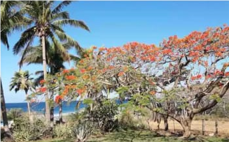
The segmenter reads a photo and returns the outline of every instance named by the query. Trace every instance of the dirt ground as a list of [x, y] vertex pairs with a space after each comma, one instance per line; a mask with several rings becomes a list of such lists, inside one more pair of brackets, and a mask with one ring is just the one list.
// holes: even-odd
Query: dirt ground
[[[224, 136], [229, 137], [229, 121], [218, 121], [218, 134]], [[211, 134], [210, 135], [214, 133], [215, 131], [215, 121], [206, 121], [204, 122], [205, 124], [205, 134], [207, 135]], [[194, 120], [192, 121], [191, 130], [194, 131], [198, 131], [201, 135], [202, 127], [202, 121], [200, 120]], [[178, 122], [170, 120], [169, 123], [169, 129], [170, 131], [174, 131], [174, 129], [177, 130], [182, 130], [182, 128], [180, 124]], [[151, 121], [150, 124], [151, 128], [155, 130], [157, 129], [157, 123]], [[164, 124], [162, 121], [160, 124], [160, 129], [162, 129], [164, 128]]]

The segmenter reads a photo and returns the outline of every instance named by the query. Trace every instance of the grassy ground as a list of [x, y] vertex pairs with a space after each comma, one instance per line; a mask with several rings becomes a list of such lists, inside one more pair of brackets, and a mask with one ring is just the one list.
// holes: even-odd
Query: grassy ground
[[[229, 142], [229, 139], [225, 138], [207, 137], [209, 138], [199, 137], [195, 137], [191, 140], [187, 141], [187, 140], [185, 141], [178, 137], [164, 137], [150, 131], [132, 131], [133, 130], [129, 131], [115, 132], [101, 136], [93, 136], [87, 141], [90, 142]], [[39, 141], [40, 142], [74, 142], [74, 140], [66, 139], [57, 139], [53, 140]]]

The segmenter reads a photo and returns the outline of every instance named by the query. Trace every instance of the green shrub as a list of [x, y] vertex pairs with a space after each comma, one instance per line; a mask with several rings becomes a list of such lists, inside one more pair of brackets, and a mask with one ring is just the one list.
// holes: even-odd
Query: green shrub
[[100, 129], [103, 132], [110, 132], [117, 128], [118, 122], [118, 121], [115, 116], [118, 114], [118, 104], [114, 101], [116, 100], [105, 99], [107, 98], [103, 98], [98, 100], [94, 102], [93, 102], [92, 106], [93, 106], [91, 110], [91, 107], [86, 108], [85, 111], [86, 113], [85, 118], [90, 121], [94, 123], [96, 127]]
[[29, 141], [41, 139], [43, 134], [46, 129], [44, 122], [40, 119], [35, 119], [33, 123], [30, 123], [29, 118], [27, 117], [19, 117], [21, 118], [17, 118], [14, 123], [15, 123], [15, 126], [13, 128], [13, 135], [16, 141], [20, 142], [21, 141], [26, 142], [24, 141]]
[[136, 115], [135, 116], [133, 111], [122, 111], [119, 116], [119, 128], [126, 130], [129, 129], [145, 129], [147, 128], [146, 124], [143, 123], [144, 117], [147, 117], [145, 116], [140, 116], [142, 117], [138, 119], [138, 118]]
[[79, 123], [74, 125], [72, 129], [73, 135], [76, 139], [77, 142], [85, 142], [89, 137], [91, 135], [94, 128], [94, 126], [92, 122], [88, 121], [87, 121], [83, 120], [85, 121], [79, 121]]
[[80, 112], [78, 112], [72, 113], [66, 116], [66, 118], [65, 118], [67, 122], [71, 123], [75, 123], [73, 124], [78, 123], [79, 120], [83, 119], [84, 115], [84, 111]]
[[72, 132], [73, 127], [71, 123], [66, 123], [64, 124], [60, 124], [55, 126], [53, 130], [54, 137], [61, 138], [65, 138], [63, 139], [70, 138], [73, 136], [73, 130]]
[[13, 120], [14, 121], [18, 118], [22, 116], [23, 112], [23, 110], [18, 108], [14, 108], [16, 109], [11, 109], [7, 112], [7, 116], [8, 120]]
[[123, 111], [120, 115], [119, 122], [119, 126], [124, 129], [133, 128], [135, 127], [135, 124], [133, 123], [135, 123], [133, 114], [131, 112], [127, 111]]

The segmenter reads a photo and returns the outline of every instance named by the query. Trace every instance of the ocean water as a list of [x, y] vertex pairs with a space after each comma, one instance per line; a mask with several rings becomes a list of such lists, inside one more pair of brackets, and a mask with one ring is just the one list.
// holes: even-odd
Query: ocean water
[[[81, 109], [86, 107], [86, 105], [81, 102], [79, 108], [76, 108], [77, 102], [78, 101], [71, 101], [73, 102], [68, 103], [70, 102], [63, 102], [62, 107], [62, 113], [65, 114], [76, 112]], [[19, 108], [23, 110], [25, 112], [29, 111], [28, 110], [27, 107], [27, 103], [25, 102], [21, 103], [6, 103], [6, 108], [8, 112], [10, 109]], [[33, 103], [29, 104], [31, 105], [31, 111], [33, 111], [43, 114], [45, 114], [45, 102], [40, 102], [38, 103]], [[59, 108], [60, 107], [56, 106], [54, 108], [54, 115], [57, 115], [59, 112]], [[115, 103], [120, 104], [120, 101], [118, 100], [115, 101], [117, 102]], [[122, 102], [124, 103], [128, 102], [126, 101], [126, 100]]]
[[[86, 105], [81, 102], [79, 107], [77, 110], [76, 107], [77, 101], [74, 101], [70, 103], [66, 102], [63, 102], [62, 109], [62, 113], [70, 113], [78, 111], [80, 109], [84, 108]], [[10, 109], [19, 108], [23, 110], [25, 112], [29, 111], [28, 110], [27, 107], [27, 103], [25, 102], [21, 103], [6, 103], [6, 108], [8, 112]], [[45, 102], [41, 102], [37, 103], [31, 103], [31, 110], [42, 114], [45, 114]], [[57, 115], [59, 111], [59, 107], [57, 106], [55, 106], [54, 109], [54, 114]]]

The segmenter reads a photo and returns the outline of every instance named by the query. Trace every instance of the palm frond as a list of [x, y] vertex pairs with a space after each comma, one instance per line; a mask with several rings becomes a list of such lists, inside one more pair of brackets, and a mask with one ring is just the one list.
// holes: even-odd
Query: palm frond
[[76, 62], [80, 61], [81, 58], [73, 55], [70, 55], [71, 60], [75, 61]]
[[52, 16], [51, 19], [53, 21], [60, 19], [69, 19], [70, 17], [68, 12], [64, 11], [62, 12], [51, 15]]
[[1, 42], [8, 47], [6, 48], [9, 49], [9, 44], [7, 36], [7, 32], [8, 34], [7, 30], [3, 30], [1, 33]]
[[71, 19], [60, 19], [62, 20], [57, 20], [52, 23], [52, 24], [60, 26], [67, 25], [69, 25], [82, 28], [88, 31], [90, 31], [86, 24], [82, 21], [75, 20]]
[[37, 71], [36, 70], [35, 75], [43, 74], [43, 71]]
[[44, 14], [44, 19], [48, 19], [49, 18], [51, 14], [51, 10], [50, 7], [47, 7], [43, 10], [45, 11]]
[[35, 28], [34, 26], [30, 28], [23, 32], [20, 39], [19, 40], [14, 46], [13, 50], [14, 54], [18, 54], [24, 46], [28, 43], [30, 43], [30, 41], [34, 38], [35, 34], [34, 28]]
[[55, 14], [61, 11], [63, 7], [64, 7], [70, 4], [71, 2], [72, 1], [68, 1], [64, 0], [66, 1], [62, 1], [58, 6], [53, 9], [52, 14]]
[[53, 5], [55, 1], [49, 0], [47, 2], [46, 8], [47, 7], [52, 7], [52, 5]]
[[34, 85], [37, 86], [39, 85], [40, 81], [44, 79], [44, 75], [42, 74], [34, 80]]
[[64, 58], [66, 58], [70, 59], [69, 55], [62, 44], [60, 43], [52, 33], [51, 31], [49, 34], [49, 35], [52, 41], [55, 46], [56, 51], [60, 53]]
[[57, 30], [61, 32], [65, 32], [64, 31], [61, 27], [57, 25], [51, 24], [51, 29], [53, 30]]
[[39, 46], [35, 46], [37, 47], [31, 47], [27, 49], [27, 51], [24, 50], [24, 56], [25, 57], [21, 58], [21, 63], [22, 65], [27, 63], [27, 65], [32, 64], [42, 64], [42, 48]]
[[23, 4], [19, 1], [1, 1], [1, 21], [2, 21], [6, 18], [10, 17], [12, 13], [15, 13], [13, 12], [16, 10], [12, 11], [14, 7], [19, 6], [17, 5]]
[[77, 42], [69, 36], [63, 32], [56, 30], [54, 31], [61, 41], [64, 42], [68, 43], [68, 47], [70, 44], [73, 48], [74, 46], [76, 50], [80, 53], [82, 53], [83, 49], [81, 47], [78, 43], [79, 42]]
[[28, 48], [29, 48], [33, 41], [34, 37], [32, 38], [31, 38], [26, 47], [21, 57], [21, 60], [19, 62], [19, 69], [21, 69], [23, 62], [24, 57], [26, 56], [26, 52]]

